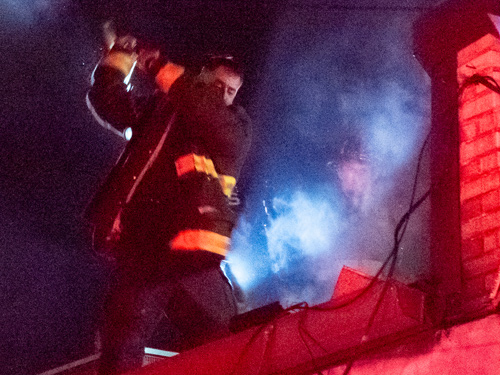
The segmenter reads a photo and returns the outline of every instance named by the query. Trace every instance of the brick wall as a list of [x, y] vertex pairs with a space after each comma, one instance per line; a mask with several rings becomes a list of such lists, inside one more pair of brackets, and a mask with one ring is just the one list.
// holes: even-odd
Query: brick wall
[[500, 84], [500, 39], [488, 34], [459, 52], [457, 76], [461, 94], [459, 98], [460, 160], [460, 179], [462, 275], [462, 303], [472, 309], [492, 307], [488, 296], [494, 287], [500, 261], [500, 94], [481, 84], [466, 84], [474, 74], [491, 77]]

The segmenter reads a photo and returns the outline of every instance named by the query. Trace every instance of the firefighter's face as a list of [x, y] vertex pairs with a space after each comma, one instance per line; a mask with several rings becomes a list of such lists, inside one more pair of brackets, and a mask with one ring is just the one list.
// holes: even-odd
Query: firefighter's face
[[242, 85], [242, 81], [240, 76], [228, 68], [224, 66], [220, 66], [215, 69], [216, 70], [210, 71], [207, 70], [202, 73], [204, 80], [207, 84], [213, 85], [219, 88], [224, 101], [227, 106], [233, 104], [235, 98], [238, 91]]
[[357, 198], [370, 191], [372, 178], [370, 168], [366, 163], [362, 163], [358, 161], [344, 161], [340, 166], [338, 170], [338, 174], [340, 181], [342, 191], [350, 198]]

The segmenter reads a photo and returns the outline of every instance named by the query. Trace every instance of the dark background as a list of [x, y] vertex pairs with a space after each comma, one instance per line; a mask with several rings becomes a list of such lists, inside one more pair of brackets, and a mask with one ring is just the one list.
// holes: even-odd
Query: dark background
[[[257, 208], [270, 185], [275, 191], [314, 179], [324, 179], [324, 167], [356, 122], [358, 128], [372, 122], [371, 113], [377, 112], [374, 101], [387, 82], [396, 82], [391, 91], [412, 95], [394, 110], [410, 130], [411, 149], [403, 162], [387, 166], [391, 177], [412, 174], [416, 156], [426, 128], [428, 81], [411, 56], [411, 21], [435, 1], [359, 1], [331, 3], [327, 1], [139, 1], [82, 1], [58, 0], [36, 1], [19, 0], [0, 3], [0, 72], [2, 85], [0, 91], [0, 262], [0, 374], [35, 374], [93, 353], [96, 328], [109, 269], [91, 250], [89, 229], [82, 217], [83, 210], [123, 148], [124, 142], [95, 124], [84, 103], [91, 73], [101, 54], [101, 24], [112, 17], [117, 24], [141, 38], [157, 43], [170, 58], [182, 63], [195, 61], [208, 52], [229, 52], [239, 57], [247, 67], [246, 81], [239, 99], [247, 108], [255, 123], [254, 143], [251, 157], [242, 177], [242, 189], [248, 198], [247, 207]], [[404, 139], [407, 127], [399, 127]], [[393, 113], [390, 106], [380, 113]], [[406, 185], [398, 189], [407, 192]]]
[[[82, 2], [52, 1], [46, 2], [2, 3], [0, 11], [3, 15], [0, 44], [3, 87], [1, 91], [0, 182], [0, 249], [2, 268], [0, 275], [0, 374], [31, 374], [80, 358], [93, 352], [94, 338], [99, 307], [109, 271], [91, 252], [89, 231], [81, 215], [87, 203], [122, 149], [123, 142], [97, 125], [90, 116], [84, 100], [91, 72], [100, 57], [100, 27], [103, 21], [112, 18], [121, 26], [141, 37], [163, 45], [170, 55], [179, 61], [198, 57], [211, 50], [235, 50], [250, 67], [256, 62], [262, 64], [265, 55], [266, 35], [276, 6], [249, 2], [210, 2], [210, 6], [196, 1], [174, 2], [108, 1], [88, 1]], [[248, 83], [249, 91], [257, 78], [249, 69]]]

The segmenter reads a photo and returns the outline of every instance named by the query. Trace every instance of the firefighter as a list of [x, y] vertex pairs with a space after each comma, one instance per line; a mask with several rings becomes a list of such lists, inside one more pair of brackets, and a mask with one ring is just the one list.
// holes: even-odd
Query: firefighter
[[[106, 301], [102, 337], [102, 351], [99, 374], [116, 374], [128, 371], [141, 365], [145, 346], [162, 319], [170, 338], [163, 348], [173, 350], [185, 350], [228, 334], [229, 321], [236, 311], [232, 290], [220, 267], [230, 245], [230, 236], [238, 215], [230, 203], [239, 175], [249, 149], [251, 134], [251, 122], [245, 110], [233, 102], [244, 80], [240, 65], [230, 56], [210, 56], [199, 73], [191, 74], [181, 66], [168, 62], [162, 64], [158, 54], [138, 49], [132, 38], [123, 38], [115, 44], [96, 67], [87, 100], [90, 110], [101, 124], [128, 140], [125, 150], [87, 210], [87, 216], [94, 226], [96, 245], [116, 262], [115, 275]], [[155, 91], [147, 97], [135, 97], [130, 78], [135, 68], [148, 73], [157, 85]]]

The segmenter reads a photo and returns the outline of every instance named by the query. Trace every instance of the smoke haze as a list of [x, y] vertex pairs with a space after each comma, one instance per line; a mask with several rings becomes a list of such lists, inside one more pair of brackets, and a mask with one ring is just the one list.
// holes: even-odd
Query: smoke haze
[[[258, 134], [256, 155], [266, 155], [257, 169], [261, 169], [253, 191], [255, 201], [263, 200], [269, 206], [267, 212], [257, 212], [255, 203], [242, 221], [244, 230], [238, 229], [230, 260], [239, 271], [235, 273], [246, 289], [251, 308], [277, 298], [286, 306], [303, 300], [313, 304], [328, 300], [342, 265], [349, 265], [373, 274], [391, 250], [393, 234], [397, 222], [408, 207], [418, 155], [429, 127], [430, 106], [429, 79], [413, 57], [411, 50], [411, 25], [418, 12], [404, 11], [334, 10], [326, 11], [327, 6], [308, 6], [296, 1], [277, 23], [270, 49], [265, 77], [254, 102], [257, 126], [266, 129]], [[336, 170], [342, 146], [350, 136], [361, 139], [362, 147], [369, 157], [370, 185], [363, 193], [364, 208], [355, 215], [348, 210]], [[427, 273], [425, 265], [428, 252], [428, 206], [424, 205], [414, 216], [401, 249], [398, 277], [408, 282]], [[425, 172], [420, 174], [417, 196], [430, 186]], [[258, 250], [250, 250], [259, 242]]]

